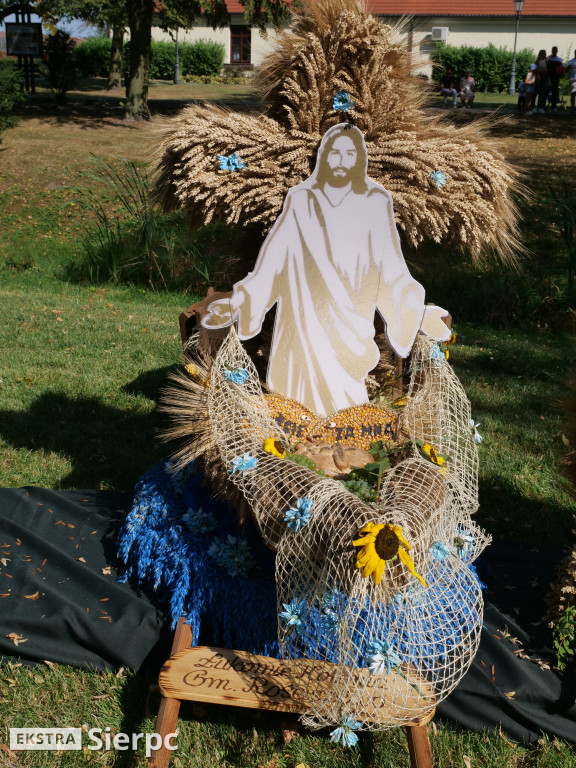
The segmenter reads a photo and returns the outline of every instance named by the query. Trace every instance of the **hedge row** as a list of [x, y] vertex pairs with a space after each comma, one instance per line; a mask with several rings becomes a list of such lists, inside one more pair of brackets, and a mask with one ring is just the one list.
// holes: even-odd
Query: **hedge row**
[[16, 63], [12, 60], [2, 57], [0, 60], [0, 134], [14, 123], [10, 117], [13, 107], [27, 98], [27, 94], [20, 91], [20, 87], [22, 76], [16, 67]]
[[[458, 47], [437, 43], [431, 57], [433, 64], [433, 79], [439, 82], [445, 71], [449, 66], [457, 81], [469, 68], [476, 81], [476, 88], [481, 91], [500, 92], [508, 89], [510, 82], [513, 52], [504, 48], [498, 48], [492, 44], [485, 47], [464, 46]], [[527, 48], [516, 52], [516, 81], [524, 79], [531, 63], [535, 63], [536, 57], [535, 52]]]
[[[223, 65], [225, 52], [222, 44], [210, 41], [200, 40], [193, 43], [179, 42], [179, 55], [181, 75], [202, 76], [219, 75]], [[75, 57], [78, 74], [83, 77], [108, 77], [111, 43], [111, 39], [96, 37], [86, 40], [75, 47]], [[150, 79], [173, 79], [175, 67], [175, 43], [166, 41], [152, 41], [150, 67]], [[127, 52], [127, 44], [125, 44], [123, 54], [123, 72], [126, 68]]]

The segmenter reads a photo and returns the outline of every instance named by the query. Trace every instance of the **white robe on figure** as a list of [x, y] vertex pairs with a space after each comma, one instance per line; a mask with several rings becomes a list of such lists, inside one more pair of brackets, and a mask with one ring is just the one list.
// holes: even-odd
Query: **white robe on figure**
[[269, 389], [301, 402], [318, 415], [328, 415], [344, 408], [369, 402], [364, 379], [379, 361], [380, 353], [374, 341], [374, 315], [377, 310], [386, 322], [387, 334], [392, 347], [402, 356], [408, 356], [424, 314], [424, 289], [409, 273], [402, 254], [394, 219], [391, 196], [383, 188], [368, 180], [368, 193], [357, 194], [351, 190], [337, 206], [332, 205], [321, 189], [305, 182], [288, 193], [282, 213], [262, 247], [254, 271], [235, 285], [231, 301], [240, 339], [248, 339], [259, 333], [266, 313], [276, 303], [276, 317], [267, 378]]
[[[248, 339], [260, 333], [265, 314], [276, 304], [276, 316], [267, 375], [267, 385], [272, 391], [298, 401], [321, 417], [348, 407], [368, 403], [365, 376], [378, 364], [380, 353], [375, 341], [374, 317], [377, 311], [384, 318], [388, 340], [395, 352], [403, 358], [409, 354], [419, 329], [436, 339], [449, 339], [450, 331], [440, 318], [448, 314], [439, 307], [424, 307], [424, 288], [412, 278], [405, 263], [395, 222], [391, 195], [367, 176], [367, 155], [363, 137], [356, 127], [337, 125], [327, 131], [318, 150], [316, 166], [310, 178], [288, 192], [281, 214], [263, 244], [253, 271], [235, 286], [230, 300], [217, 300], [210, 305], [202, 323], [206, 328], [222, 328], [236, 320], [240, 339]], [[328, 185], [329, 173], [320, 178], [321, 157], [330, 156], [332, 137], [345, 135], [347, 129], [359, 133], [364, 153], [355, 152], [356, 166], [347, 186]]]

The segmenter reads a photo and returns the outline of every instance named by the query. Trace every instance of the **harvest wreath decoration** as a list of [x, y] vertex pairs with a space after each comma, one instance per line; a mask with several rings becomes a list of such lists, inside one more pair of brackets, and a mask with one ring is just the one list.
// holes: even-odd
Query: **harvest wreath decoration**
[[[165, 596], [173, 623], [186, 614], [197, 643], [204, 618], [225, 646], [290, 659], [291, 685], [310, 706], [302, 721], [312, 728], [335, 726], [331, 738], [353, 745], [357, 730], [390, 728], [427, 715], [451, 692], [470, 666], [479, 643], [483, 604], [480, 584], [472, 564], [489, 540], [471, 519], [477, 504], [478, 432], [465, 394], [447, 359], [454, 338], [442, 321], [446, 311], [424, 305], [424, 290], [407, 271], [399, 242], [415, 249], [423, 239], [459, 244], [475, 257], [495, 248], [503, 260], [514, 260], [517, 213], [510, 194], [515, 175], [478, 124], [457, 127], [422, 113], [410, 56], [397, 31], [371, 17], [355, 0], [327, 0], [305, 5], [263, 65], [259, 79], [269, 105], [265, 115], [234, 113], [210, 106], [192, 105], [168, 125], [160, 148], [155, 198], [166, 210], [183, 206], [197, 222], [218, 217], [268, 234], [254, 269], [227, 298], [214, 301], [185, 346], [186, 366], [165, 393], [164, 406], [174, 420], [168, 436], [183, 443], [172, 460], [152, 468], [141, 480], [118, 547], [130, 575]], [[394, 393], [390, 348], [408, 360], [405, 394]], [[277, 303], [273, 339], [265, 334], [256, 353], [247, 341], [261, 332], [263, 315]], [[350, 236], [340, 205], [345, 195], [355, 228]], [[384, 323], [374, 328], [375, 307]]]

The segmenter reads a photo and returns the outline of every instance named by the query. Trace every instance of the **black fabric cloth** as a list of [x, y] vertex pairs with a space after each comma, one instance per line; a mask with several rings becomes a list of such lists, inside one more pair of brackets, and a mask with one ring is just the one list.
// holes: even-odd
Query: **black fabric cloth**
[[[116, 582], [115, 536], [131, 503], [131, 495], [102, 491], [52, 491], [38, 488], [0, 489], [0, 652], [4, 659], [18, 657], [32, 662], [45, 660], [87, 668], [110, 669], [122, 666], [139, 669], [147, 658], [160, 665], [167, 657], [169, 635], [166, 623], [152, 601], [129, 584]], [[561, 549], [537, 547], [512, 541], [496, 541], [477, 564], [479, 575], [487, 585], [485, 618], [479, 651], [468, 673], [448, 699], [439, 705], [438, 714], [442, 719], [476, 731], [499, 729], [513, 741], [534, 742], [544, 733], [576, 743], [576, 712], [573, 674], [558, 674], [521, 655], [552, 665], [554, 661], [549, 632], [543, 619], [544, 599], [562, 555]]]
[[20, 489], [0, 489], [0, 652], [3, 658], [18, 656], [24, 661], [49, 661], [102, 670], [124, 666], [138, 670], [147, 656], [161, 639], [165, 625], [164, 619], [151, 601], [128, 585], [118, 583], [115, 556], [115, 537], [132, 499], [132, 495], [90, 490], [56, 492], [40, 488], [29, 487]]
[[576, 743], [576, 689], [573, 669], [561, 674], [542, 665], [554, 666], [555, 654], [551, 646], [551, 632], [544, 618], [546, 608], [545, 599], [562, 557], [562, 550], [558, 547], [537, 546], [512, 540], [495, 540], [477, 564], [480, 577], [487, 585], [484, 623], [479, 650], [470, 669], [454, 692], [438, 708], [439, 715], [475, 731], [501, 728], [503, 733], [517, 741], [534, 743], [543, 733]]

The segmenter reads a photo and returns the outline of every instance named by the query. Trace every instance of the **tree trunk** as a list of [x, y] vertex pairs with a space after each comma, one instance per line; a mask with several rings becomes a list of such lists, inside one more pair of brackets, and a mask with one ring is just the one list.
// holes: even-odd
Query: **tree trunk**
[[130, 31], [130, 51], [129, 80], [125, 115], [126, 119], [137, 120], [150, 119], [148, 103], [149, 68], [151, 44], [151, 32], [154, 4], [154, 0], [127, 0], [127, 6]]
[[124, 36], [124, 25], [119, 23], [113, 25], [112, 41], [107, 89], [121, 88], [122, 64], [122, 52]]

